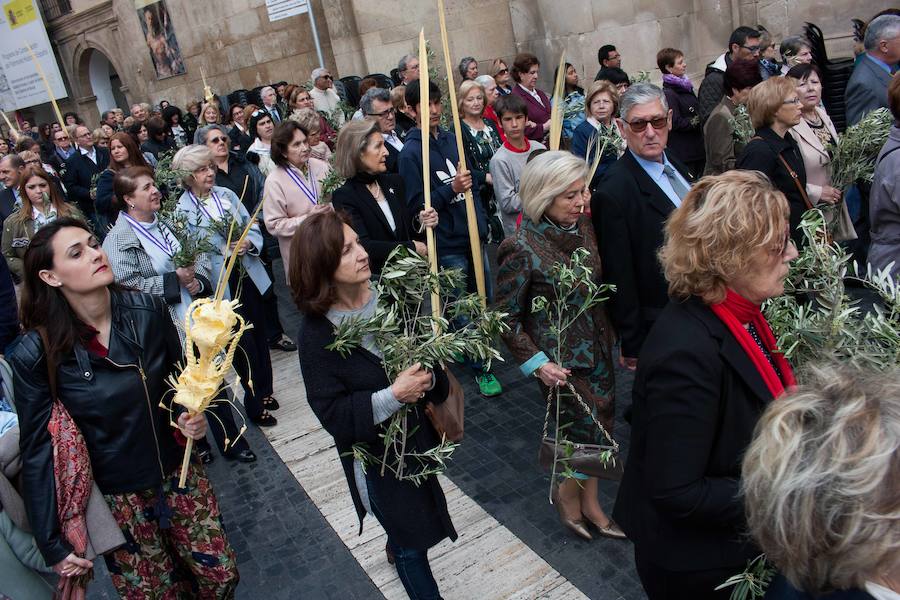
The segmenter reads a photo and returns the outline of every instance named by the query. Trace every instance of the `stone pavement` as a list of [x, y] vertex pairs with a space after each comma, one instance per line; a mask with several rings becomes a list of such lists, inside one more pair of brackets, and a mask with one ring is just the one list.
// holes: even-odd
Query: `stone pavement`
[[[536, 454], [544, 408], [535, 380], [523, 378], [511, 362], [496, 363], [495, 372], [504, 384], [504, 395], [489, 400], [479, 396], [471, 377], [457, 367], [456, 372], [467, 391], [466, 436], [450, 464], [447, 477], [466, 495], [585, 595], [595, 600], [644, 599], [634, 568], [631, 544], [602, 537], [586, 543], [566, 533], [557, 520], [555, 508], [548, 503], [548, 477], [538, 468]], [[379, 599], [384, 597], [363, 568], [282, 461], [260, 429], [250, 425], [247, 438], [260, 460], [250, 465], [231, 463], [218, 456], [208, 470], [221, 504], [230, 541], [236, 550], [241, 578], [237, 598]], [[291, 383], [282, 394], [282, 404], [304, 393], [295, 354], [272, 352], [276, 378], [287, 378]], [[617, 417], [614, 435], [627, 454], [628, 428], [620, 418], [625, 404], [630, 401], [631, 374], [617, 371]], [[100, 561], [88, 598], [95, 599], [117, 598]], [[601, 505], [610, 511], [615, 497], [616, 483], [601, 482]], [[473, 560], [462, 576], [478, 577], [480, 571], [493, 569], [489, 555], [485, 561]], [[347, 491], [341, 470], [329, 475], [339, 479], [343, 490]], [[455, 522], [466, 521], [466, 515], [453, 514]], [[367, 532], [377, 524], [367, 518]], [[443, 590], [448, 597], [460, 598], [449, 590]]]

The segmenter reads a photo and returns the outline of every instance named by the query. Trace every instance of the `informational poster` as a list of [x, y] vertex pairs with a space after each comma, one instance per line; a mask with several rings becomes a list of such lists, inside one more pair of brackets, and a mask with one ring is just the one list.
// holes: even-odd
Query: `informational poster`
[[6, 112], [42, 104], [50, 101], [45, 87], [28, 50], [29, 46], [40, 64], [56, 99], [67, 97], [67, 93], [43, 22], [35, 0], [12, 0], [0, 3], [2, 10], [0, 17], [0, 108]]
[[266, 0], [269, 21], [272, 22], [293, 16], [305, 13], [309, 10], [308, 0]]
[[173, 25], [166, 7], [165, 0], [134, 0], [143, 33], [146, 43], [149, 48], [158, 79], [163, 79], [185, 73], [185, 66], [175, 34]]

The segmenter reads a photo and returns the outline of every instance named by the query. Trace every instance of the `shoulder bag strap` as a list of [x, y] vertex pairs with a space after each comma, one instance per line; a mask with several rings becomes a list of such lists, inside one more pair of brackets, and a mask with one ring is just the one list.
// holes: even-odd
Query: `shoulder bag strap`
[[[779, 152], [775, 152], [779, 160], [787, 170], [794, 182], [802, 198], [807, 209], [811, 209], [814, 208], [806, 192], [804, 187], [801, 183], [798, 175], [794, 169], [789, 164]], [[761, 140], [771, 147], [767, 140], [766, 140], [760, 136], [753, 136], [749, 141], [757, 140]]]

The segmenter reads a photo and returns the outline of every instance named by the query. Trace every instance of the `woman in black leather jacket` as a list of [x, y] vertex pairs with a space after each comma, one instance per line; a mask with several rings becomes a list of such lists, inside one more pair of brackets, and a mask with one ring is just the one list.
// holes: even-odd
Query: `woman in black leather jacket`
[[[162, 595], [231, 598], [239, 578], [234, 554], [224, 535], [218, 504], [200, 464], [191, 464], [185, 489], [177, 488], [182, 434], [198, 440], [206, 434], [205, 416], [188, 417], [185, 412], [167, 413], [171, 393], [165, 380], [182, 359], [179, 337], [162, 301], [148, 294], [116, 288], [107, 256], [84, 222], [62, 217], [41, 229], [33, 239], [26, 254], [21, 319], [26, 332], [7, 356], [14, 372], [15, 402], [20, 421], [24, 488], [27, 511], [41, 553], [61, 576], [72, 577], [86, 573], [92, 563], [78, 556], [59, 521], [57, 487], [60, 466], [54, 464], [53, 438], [48, 430], [53, 405], [47, 364], [54, 365], [58, 398], [83, 436], [93, 477], [125, 537], [126, 544], [105, 557], [114, 584], [122, 597]], [[170, 418], [177, 421], [178, 431], [171, 427]], [[46, 333], [46, 348], [39, 331]]]

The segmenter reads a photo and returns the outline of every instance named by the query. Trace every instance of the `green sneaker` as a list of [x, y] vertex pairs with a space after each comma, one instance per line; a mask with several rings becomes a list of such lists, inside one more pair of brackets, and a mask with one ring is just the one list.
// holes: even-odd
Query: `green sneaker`
[[493, 397], [502, 394], [502, 386], [493, 373], [485, 372], [475, 377], [475, 380], [479, 387], [483, 397]]

